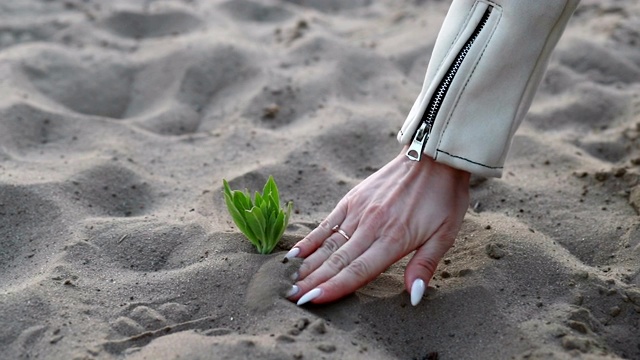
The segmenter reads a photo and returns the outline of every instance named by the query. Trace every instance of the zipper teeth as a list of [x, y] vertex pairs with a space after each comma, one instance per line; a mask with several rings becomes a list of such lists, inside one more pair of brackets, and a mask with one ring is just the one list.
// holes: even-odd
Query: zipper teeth
[[427, 128], [429, 132], [433, 125], [444, 98], [451, 84], [463, 61], [481, 31], [487, 23], [492, 8], [490, 6], [485, 12], [480, 22], [472, 34], [458, 54], [437, 88], [429, 103], [425, 112], [422, 118], [422, 122], [427, 124]]

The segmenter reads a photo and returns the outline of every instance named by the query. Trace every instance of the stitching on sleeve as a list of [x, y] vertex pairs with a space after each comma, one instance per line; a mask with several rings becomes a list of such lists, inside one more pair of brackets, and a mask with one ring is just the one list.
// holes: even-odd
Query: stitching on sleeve
[[437, 148], [437, 152], [439, 152], [454, 158], [460, 159], [476, 165], [491, 169], [503, 169], [503, 166], [491, 166], [481, 163], [459, 156], [454, 155], [442, 150], [438, 149]]
[[440, 69], [450, 53], [453, 47], [460, 37], [466, 28], [471, 18], [473, 13], [479, 2], [480, 1], [475, 1], [473, 6], [470, 9], [463, 23], [455, 37], [449, 46], [447, 51], [435, 70], [434, 74], [437, 74]]
[[483, 48], [481, 53], [463, 87], [458, 94], [458, 97], [452, 108], [446, 121], [437, 143], [436, 148], [437, 149], [439, 148], [444, 137], [444, 133], [445, 133], [461, 98], [466, 88], [474, 74], [478, 66], [482, 59], [484, 54], [496, 31], [501, 21], [502, 17], [502, 8], [498, 6], [495, 7], [500, 9], [499, 17], [492, 31]]

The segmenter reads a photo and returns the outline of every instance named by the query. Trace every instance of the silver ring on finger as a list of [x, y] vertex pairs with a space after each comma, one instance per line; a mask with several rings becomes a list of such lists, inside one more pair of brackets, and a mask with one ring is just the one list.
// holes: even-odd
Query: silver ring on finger
[[335, 225], [332, 229], [333, 231], [338, 233], [344, 237], [347, 241], [350, 240], [350, 236], [344, 231], [341, 229], [340, 229], [339, 225]]

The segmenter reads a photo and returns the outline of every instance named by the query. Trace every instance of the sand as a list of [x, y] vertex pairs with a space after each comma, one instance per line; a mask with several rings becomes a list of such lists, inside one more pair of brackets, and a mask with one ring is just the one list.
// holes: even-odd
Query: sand
[[[318, 224], [349, 189], [386, 163], [401, 150], [394, 137], [418, 92], [433, 44], [450, 2], [431, 0], [307, 0], [172, 0], [168, 1], [24, 0], [0, 2], [0, 359], [536, 359], [640, 359], [640, 4], [634, 0], [584, 0], [559, 44], [527, 119], [516, 135], [503, 179], [473, 178], [470, 209], [454, 247], [441, 264], [423, 303], [413, 308], [402, 284], [403, 260], [359, 292], [329, 305], [299, 307], [283, 298], [297, 263], [280, 263], [281, 255]], [[223, 177], [235, 188], [260, 189], [270, 174], [275, 177], [284, 200], [293, 200], [295, 211], [284, 239], [274, 255], [258, 255], [231, 222], [221, 194]]]

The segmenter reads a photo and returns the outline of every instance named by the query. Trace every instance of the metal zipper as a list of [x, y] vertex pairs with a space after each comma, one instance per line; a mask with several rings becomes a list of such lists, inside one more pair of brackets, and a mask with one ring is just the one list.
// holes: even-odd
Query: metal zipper
[[409, 159], [415, 161], [420, 161], [425, 146], [438, 113], [449, 88], [465, 58], [479, 34], [486, 24], [491, 13], [492, 7], [488, 7], [479, 23], [454, 60], [436, 89], [426, 108], [421, 120], [420, 125], [416, 131], [412, 142], [406, 154]]

